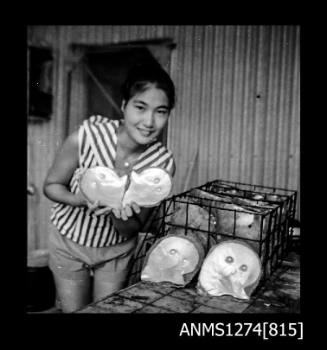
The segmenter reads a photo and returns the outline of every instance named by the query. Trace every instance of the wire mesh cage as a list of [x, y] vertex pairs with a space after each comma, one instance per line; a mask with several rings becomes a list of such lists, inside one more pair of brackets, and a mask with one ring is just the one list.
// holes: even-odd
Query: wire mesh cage
[[240, 240], [252, 247], [260, 257], [262, 268], [262, 276], [258, 288], [272, 274], [282, 261], [290, 247], [290, 241], [292, 234], [290, 223], [294, 219], [296, 207], [296, 191], [234, 182], [222, 180], [216, 180], [171, 197], [162, 202], [155, 210], [152, 215], [151, 222], [144, 233], [140, 233], [138, 245], [135, 254], [128, 284], [138, 283], [140, 277], [145, 258], [150, 249], [157, 240], [168, 234], [175, 233], [187, 235], [197, 235], [205, 248], [206, 252], [214, 245], [226, 239], [235, 239]]
[[242, 204], [242, 203], [254, 206], [261, 206], [265, 203], [280, 206], [279, 213], [278, 230], [277, 235], [280, 237], [276, 244], [281, 250], [280, 256], [283, 257], [285, 253], [292, 244], [294, 240], [298, 238], [294, 233], [293, 224], [295, 219], [297, 196], [297, 191], [286, 189], [256, 185], [252, 185], [243, 183], [220, 180], [216, 180], [198, 187], [212, 193], [230, 197], [233, 202]]

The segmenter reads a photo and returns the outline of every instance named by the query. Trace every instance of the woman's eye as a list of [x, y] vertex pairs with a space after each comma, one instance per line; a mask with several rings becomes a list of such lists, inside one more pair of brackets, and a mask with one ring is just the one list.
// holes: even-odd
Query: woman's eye
[[232, 263], [234, 261], [233, 257], [229, 256], [227, 256], [225, 260], [227, 263]]
[[135, 106], [136, 109], [141, 110], [139, 111], [146, 109], [142, 106]]
[[161, 115], [165, 115], [169, 113], [165, 110], [159, 110], [157, 113]]

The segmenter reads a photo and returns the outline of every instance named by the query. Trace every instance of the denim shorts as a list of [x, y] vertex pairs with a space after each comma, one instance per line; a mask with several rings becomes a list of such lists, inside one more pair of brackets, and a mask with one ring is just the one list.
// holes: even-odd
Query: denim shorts
[[126, 277], [133, 261], [134, 252], [137, 242], [137, 236], [121, 243], [113, 246], [96, 248], [83, 246], [72, 241], [56, 231], [50, 233], [49, 242], [49, 266], [53, 273], [59, 277], [71, 280], [82, 280], [88, 278], [92, 273], [103, 274], [103, 278], [110, 282], [114, 282], [118, 279]]

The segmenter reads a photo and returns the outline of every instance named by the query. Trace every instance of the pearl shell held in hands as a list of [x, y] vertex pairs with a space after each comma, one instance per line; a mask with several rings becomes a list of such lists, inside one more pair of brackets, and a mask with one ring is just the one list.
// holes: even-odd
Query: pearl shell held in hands
[[143, 171], [139, 174], [133, 171], [130, 176], [130, 184], [124, 196], [122, 204], [124, 208], [124, 206], [133, 202], [137, 203], [140, 207], [149, 207], [154, 206], [158, 204], [163, 200], [170, 194], [172, 187], [172, 183], [170, 175], [164, 170], [160, 168], [148, 168]]
[[125, 192], [125, 188], [127, 183], [128, 177], [127, 175], [120, 177], [118, 175], [115, 171], [107, 167], [101, 167], [100, 166], [96, 167], [87, 169], [80, 180], [80, 189], [83, 194], [89, 201], [93, 203], [99, 200], [99, 205], [103, 206], [107, 206], [115, 209], [121, 207], [121, 203]]
[[143, 207], [150, 207], [158, 204], [170, 194], [172, 187], [172, 183], [170, 175], [163, 169], [154, 167], [146, 169], [139, 173], [132, 171], [130, 175], [125, 175], [121, 177], [111, 168], [98, 166], [93, 168], [87, 169], [80, 180], [80, 189], [83, 195], [91, 202], [99, 201], [99, 205], [103, 206], [107, 206], [115, 209], [124, 207], [128, 204], [134, 202]]

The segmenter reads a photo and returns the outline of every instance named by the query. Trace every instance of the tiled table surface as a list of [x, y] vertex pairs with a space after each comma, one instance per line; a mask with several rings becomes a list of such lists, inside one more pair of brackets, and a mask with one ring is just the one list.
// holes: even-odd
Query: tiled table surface
[[299, 257], [295, 254], [291, 254], [283, 263], [283, 264], [271, 277], [259, 291], [251, 296], [250, 300], [240, 300], [227, 295], [218, 297], [206, 296], [202, 296], [197, 293], [194, 285], [183, 288], [178, 287], [170, 283], [154, 283], [141, 281], [122, 290], [106, 297], [101, 300], [91, 304], [80, 310], [76, 313], [300, 313], [300, 270]]

